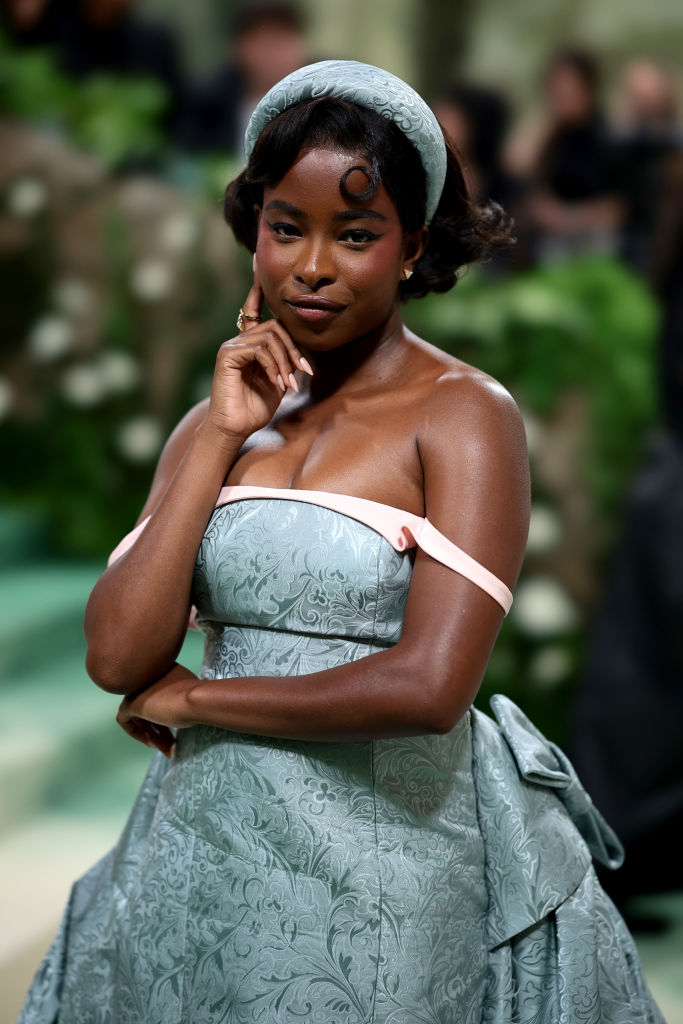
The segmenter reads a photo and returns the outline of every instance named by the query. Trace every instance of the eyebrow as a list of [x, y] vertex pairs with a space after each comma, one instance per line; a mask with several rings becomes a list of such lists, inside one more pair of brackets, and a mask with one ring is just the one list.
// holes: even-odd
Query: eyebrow
[[[359, 210], [349, 209], [334, 214], [334, 220], [344, 222], [360, 219], [373, 219], [385, 221], [388, 219], [382, 214], [374, 210], [358, 209]], [[272, 200], [265, 207], [266, 210], [276, 210], [284, 213], [301, 220], [307, 220], [308, 216], [304, 211], [292, 204], [282, 200]]]

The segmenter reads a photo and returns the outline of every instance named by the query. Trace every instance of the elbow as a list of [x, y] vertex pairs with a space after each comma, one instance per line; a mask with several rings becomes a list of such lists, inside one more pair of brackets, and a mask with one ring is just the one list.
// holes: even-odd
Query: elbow
[[437, 735], [444, 735], [450, 732], [456, 725], [465, 711], [460, 710], [456, 713], [443, 708], [434, 709], [432, 717], [431, 715], [429, 733]]
[[85, 664], [86, 671], [91, 680], [102, 690], [113, 695], [124, 696], [134, 693], [146, 686], [152, 680], [164, 674], [169, 669], [163, 667], [155, 673], [151, 668], [131, 663], [123, 659], [114, 652], [100, 649], [93, 645], [89, 645], [86, 653]]
[[428, 665], [423, 663], [420, 667], [406, 674], [407, 695], [406, 706], [410, 708], [413, 724], [417, 726], [421, 734], [445, 735], [452, 730], [470, 707], [469, 688], [462, 685], [462, 680], [453, 678], [452, 672], [446, 674], [435, 665]]
[[130, 675], [123, 670], [113, 658], [105, 656], [89, 647], [86, 656], [85, 665], [88, 676], [102, 690], [110, 694], [123, 696], [139, 688], [131, 684]]
[[430, 701], [428, 706], [424, 709], [423, 716], [425, 728], [425, 733], [436, 735], [445, 735], [453, 729], [467, 709], [459, 706], [455, 707], [452, 697], [448, 699]]

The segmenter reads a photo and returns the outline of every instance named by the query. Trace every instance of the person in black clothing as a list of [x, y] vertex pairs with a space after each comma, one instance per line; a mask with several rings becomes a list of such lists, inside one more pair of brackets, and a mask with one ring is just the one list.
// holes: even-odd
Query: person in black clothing
[[677, 154], [683, 153], [683, 134], [678, 117], [676, 90], [672, 76], [662, 67], [649, 60], [637, 59], [627, 63], [620, 80], [620, 109], [614, 132], [614, 142], [620, 169], [625, 207], [625, 219], [622, 230], [620, 254], [636, 271], [651, 279], [656, 259], [655, 240], [662, 197], [668, 193], [672, 168]]
[[591, 56], [579, 50], [563, 50], [555, 55], [547, 66], [544, 81], [550, 120], [531, 178], [531, 188], [527, 208], [531, 228], [536, 234], [539, 257], [614, 249], [615, 235], [623, 216], [623, 207], [619, 197], [619, 184], [609, 132], [599, 104], [598, 68]]
[[469, 189], [476, 200], [493, 199], [507, 208], [516, 193], [513, 179], [504, 169], [501, 162], [501, 150], [509, 121], [508, 105], [502, 95], [493, 89], [464, 82], [453, 84], [434, 106], [435, 113], [442, 126], [455, 144], [462, 158]]
[[182, 143], [190, 150], [207, 152], [220, 151], [241, 152], [245, 128], [251, 114], [259, 100], [273, 85], [292, 71], [310, 62], [303, 18], [297, 7], [290, 3], [276, 2], [258, 2], [243, 5], [231, 20], [232, 59], [196, 86], [189, 100], [182, 132]]
[[662, 304], [657, 373], [662, 427], [648, 445], [644, 465], [632, 486], [626, 506], [625, 524], [591, 638], [569, 746], [573, 762], [598, 807], [618, 834], [625, 847], [625, 862], [617, 877], [603, 879], [606, 890], [625, 911], [632, 929], [660, 923], [633, 917], [628, 908], [629, 897], [640, 893], [681, 888], [679, 838], [683, 829], [683, 745], [680, 734], [683, 717], [683, 481], [683, 156], [679, 153], [669, 158], [662, 172], [662, 186], [654, 200], [652, 253], [649, 280]]

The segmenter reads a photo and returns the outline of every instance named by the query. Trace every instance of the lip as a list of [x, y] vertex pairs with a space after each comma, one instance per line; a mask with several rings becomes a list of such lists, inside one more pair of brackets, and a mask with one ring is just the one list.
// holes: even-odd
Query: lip
[[305, 321], [319, 321], [329, 319], [345, 309], [344, 305], [323, 296], [305, 294], [291, 297], [285, 300], [296, 315]]

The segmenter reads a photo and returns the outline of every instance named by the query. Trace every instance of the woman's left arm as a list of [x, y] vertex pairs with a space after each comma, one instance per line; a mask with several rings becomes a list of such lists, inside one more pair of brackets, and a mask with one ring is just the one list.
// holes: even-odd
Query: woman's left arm
[[[305, 740], [348, 741], [449, 731], [468, 709], [477, 691], [504, 614], [490, 594], [418, 549], [415, 560], [400, 640], [394, 647], [347, 664], [298, 677], [259, 677], [201, 680], [179, 664], [154, 684], [123, 699], [118, 721], [134, 737], [169, 750], [168, 727], [202, 724], [253, 734]], [[437, 383], [415, 441], [423, 470], [426, 514], [432, 525], [512, 588], [519, 572], [527, 535], [529, 508], [529, 481], [525, 437], [520, 415], [508, 392], [484, 374], [445, 377]], [[144, 722], [154, 723], [161, 728], [152, 734]]]

